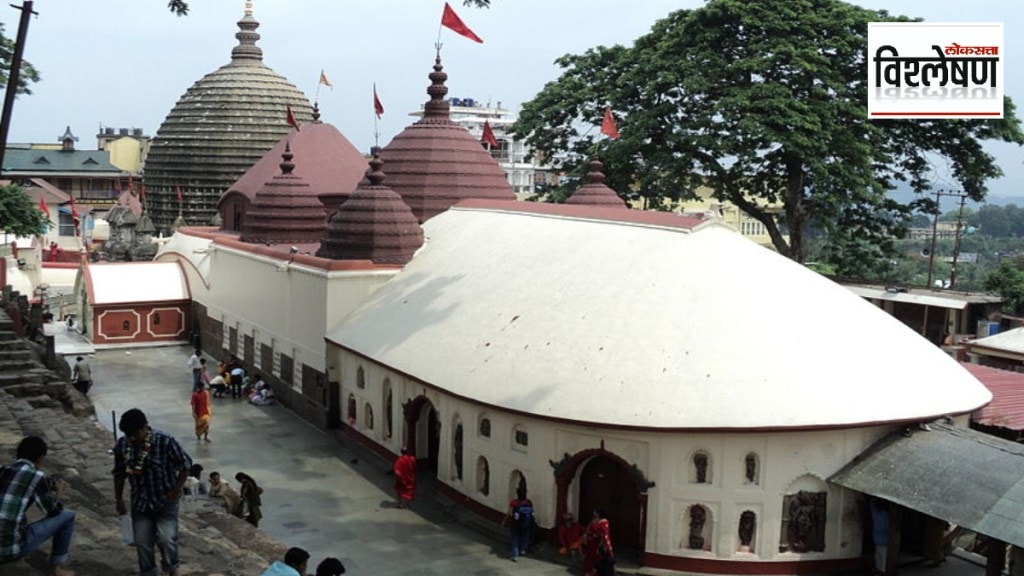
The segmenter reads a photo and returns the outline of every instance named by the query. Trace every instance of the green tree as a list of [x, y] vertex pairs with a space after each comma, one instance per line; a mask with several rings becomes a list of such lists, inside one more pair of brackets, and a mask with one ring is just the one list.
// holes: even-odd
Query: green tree
[[30, 199], [18, 185], [2, 185], [0, 189], [0, 222], [5, 233], [21, 236], [31, 236], [38, 235], [48, 223], [47, 218], [38, 207], [34, 205]]
[[[15, 40], [9, 38], [4, 35], [4, 28], [2, 23], [0, 23], [0, 88], [5, 91], [10, 71], [11, 61], [13, 57], [15, 45]], [[38, 71], [27, 61], [23, 60], [19, 74], [19, 82], [18, 93], [23, 94], [31, 94], [30, 85], [32, 83], [38, 82], [40, 78]]]
[[1002, 260], [998, 267], [986, 276], [983, 286], [986, 291], [996, 293], [1004, 298], [1004, 308], [1014, 313], [1019, 313], [1024, 303], [1024, 259], [1020, 258]]
[[[845, 257], [851, 250], [860, 255], [864, 244], [902, 234], [914, 209], [935, 209], [925, 196], [904, 205], [885, 195], [900, 181], [917, 191], [928, 190], [933, 164], [945, 161], [958, 186], [974, 200], [984, 197], [986, 181], [1002, 173], [981, 146], [983, 139], [1024, 143], [1012, 101], [1006, 98], [1004, 120], [867, 120], [865, 47], [868, 21], [907, 20], [833, 0], [710, 0], [703, 8], [672, 12], [631, 46], [595, 47], [579, 55], [565, 55], [556, 61], [564, 71], [525, 106], [513, 131], [534, 150], [564, 169], [575, 172], [595, 152], [605, 162], [609, 185], [620, 191], [636, 190], [653, 205], [690, 194], [700, 186], [709, 186], [717, 198], [730, 201], [766, 226], [777, 251], [800, 262], [805, 260], [805, 235], [812, 227], [821, 231], [833, 246], [828, 256], [841, 268], [858, 263]], [[600, 142], [597, 127], [607, 106], [618, 116], [620, 139]]]

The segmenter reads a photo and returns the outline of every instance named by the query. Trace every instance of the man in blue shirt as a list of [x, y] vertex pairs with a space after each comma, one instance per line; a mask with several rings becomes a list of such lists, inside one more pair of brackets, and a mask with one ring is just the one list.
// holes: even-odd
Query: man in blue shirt
[[131, 409], [124, 413], [119, 422], [119, 428], [124, 434], [115, 445], [115, 463], [113, 471], [117, 514], [122, 515], [127, 513], [123, 495], [126, 479], [131, 487], [131, 512], [140, 576], [157, 576], [157, 569], [154, 546], [159, 542], [162, 571], [175, 576], [179, 568], [178, 545], [178, 514], [180, 498], [193, 461], [172, 436], [149, 427], [145, 414], [140, 409]]
[[[19, 443], [16, 450], [17, 460], [12, 464], [0, 467], [0, 563], [21, 558], [37, 550], [46, 540], [53, 539], [49, 572], [50, 576], [73, 576], [73, 572], [66, 571], [61, 567], [68, 562], [70, 545], [74, 530], [75, 514], [64, 508], [59, 498], [65, 486], [62, 482], [54, 478], [49, 478], [40, 470], [48, 450], [45, 441], [36, 436], [27, 436]], [[47, 516], [33, 523], [27, 523], [27, 511], [34, 502]]]

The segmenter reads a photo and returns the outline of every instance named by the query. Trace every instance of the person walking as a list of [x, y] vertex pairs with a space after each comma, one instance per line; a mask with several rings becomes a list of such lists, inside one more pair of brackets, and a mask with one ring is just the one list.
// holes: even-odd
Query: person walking
[[188, 360], [187, 367], [191, 371], [193, 390], [196, 390], [201, 380], [201, 374], [202, 364], [200, 360], [201, 352], [197, 347]]
[[73, 368], [72, 380], [74, 388], [84, 395], [88, 395], [90, 389], [92, 384], [91, 369], [90, 365], [80, 356], [76, 357], [76, 363]]
[[118, 440], [114, 450], [115, 459], [113, 473], [117, 514], [122, 515], [128, 513], [123, 496], [126, 482], [131, 485], [131, 515], [140, 576], [155, 576], [158, 572], [154, 548], [159, 547], [161, 554], [160, 569], [171, 576], [177, 576], [179, 566], [178, 543], [178, 512], [182, 491], [192, 465], [192, 459], [171, 435], [151, 428], [144, 413], [136, 407], [127, 411], [121, 416], [118, 427], [124, 435]]
[[586, 530], [584, 536], [586, 547], [583, 570], [584, 576], [609, 576], [613, 574], [615, 561], [610, 535], [610, 525], [605, 512], [596, 508], [593, 512], [591, 521]]
[[511, 550], [510, 559], [515, 563], [520, 555], [525, 555], [529, 547], [532, 530], [533, 519], [533, 503], [527, 497], [527, 491], [523, 485], [517, 488], [517, 497], [509, 503], [508, 510], [501, 525], [505, 525], [510, 519], [509, 529], [510, 548]]
[[[59, 499], [66, 485], [56, 477], [48, 476], [41, 470], [48, 450], [46, 442], [38, 436], [27, 436], [20, 441], [16, 449], [16, 461], [9, 465], [0, 466], [0, 563], [23, 558], [38, 549], [48, 540], [53, 539], [48, 572], [49, 576], [74, 576], [74, 572], [62, 568], [69, 561], [69, 552], [75, 524], [75, 513], [65, 508]], [[46, 516], [31, 523], [27, 523], [27, 512], [34, 502]]]
[[198, 442], [200, 439], [210, 443], [209, 432], [212, 415], [212, 408], [211, 397], [209, 393], [205, 388], [205, 384], [200, 380], [197, 389], [193, 392], [190, 402], [193, 416], [195, 423], [195, 433]]
[[395, 461], [393, 465], [393, 472], [395, 477], [394, 486], [399, 508], [408, 508], [415, 496], [416, 482], [416, 472], [417, 462], [415, 457], [409, 454], [407, 448], [403, 447], [400, 455]]
[[263, 489], [259, 487], [252, 477], [242, 472], [238, 472], [235, 478], [240, 484], [239, 494], [243, 511], [243, 516], [245, 520], [257, 528], [262, 517], [261, 508], [262, 503], [261, 496]]

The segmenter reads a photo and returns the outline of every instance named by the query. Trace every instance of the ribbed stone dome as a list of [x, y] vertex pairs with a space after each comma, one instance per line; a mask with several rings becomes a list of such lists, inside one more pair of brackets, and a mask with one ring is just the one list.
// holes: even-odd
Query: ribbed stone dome
[[424, 242], [423, 231], [412, 212], [399, 195], [384, 185], [385, 175], [381, 170], [382, 162], [378, 156], [370, 162], [371, 170], [367, 177], [369, 183], [360, 186], [339, 208], [327, 225], [317, 256], [339, 260], [352, 259], [370, 260], [377, 264], [403, 265], [409, 262]]
[[600, 206], [627, 209], [626, 202], [613, 190], [604, 184], [605, 176], [603, 172], [603, 163], [594, 157], [588, 164], [588, 172], [585, 177], [587, 183], [575, 191], [565, 202], [566, 204]]
[[251, 207], [246, 214], [240, 239], [244, 242], [255, 243], [290, 243], [294, 244], [315, 243], [319, 241], [324, 229], [326, 222], [322, 205], [303, 178], [293, 173], [295, 166], [290, 148], [286, 145], [280, 165], [281, 172], [263, 185], [256, 194]]
[[216, 204], [222, 193], [281, 139], [291, 129], [286, 120], [286, 108], [290, 106], [298, 123], [312, 120], [312, 107], [306, 96], [293, 85], [262, 62], [262, 50], [255, 45], [260, 35], [254, 31], [259, 25], [248, 8], [239, 23], [238, 44], [233, 50], [231, 62], [197, 81], [178, 101], [158, 130], [152, 142], [144, 168], [149, 207], [155, 226], [166, 230], [179, 214], [176, 187], [180, 187], [183, 201], [180, 209], [188, 225], [206, 225], [216, 215]]
[[450, 119], [450, 105], [444, 98], [448, 91], [444, 83], [447, 78], [438, 55], [429, 77], [432, 82], [427, 91], [431, 98], [425, 105], [423, 118], [405, 129], [380, 151], [380, 155], [386, 166], [390, 188], [399, 194], [421, 223], [446, 210], [461, 200], [469, 198], [515, 200], [515, 196], [501, 167], [467, 130]]

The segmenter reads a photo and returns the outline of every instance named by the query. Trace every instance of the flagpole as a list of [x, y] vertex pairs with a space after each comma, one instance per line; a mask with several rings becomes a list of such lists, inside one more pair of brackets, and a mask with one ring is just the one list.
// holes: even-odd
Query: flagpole
[[379, 148], [379, 123], [380, 115], [378, 112], [377, 105], [379, 101], [379, 98], [376, 91], [376, 85], [374, 81], [373, 86], [373, 93], [374, 99], [373, 103], [374, 107], [374, 148]]

